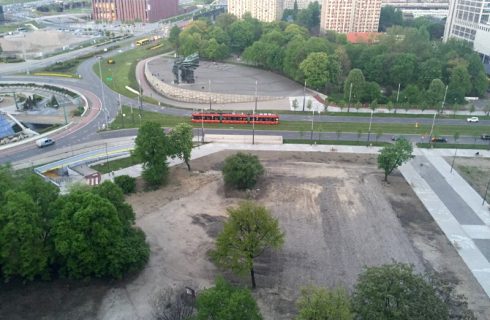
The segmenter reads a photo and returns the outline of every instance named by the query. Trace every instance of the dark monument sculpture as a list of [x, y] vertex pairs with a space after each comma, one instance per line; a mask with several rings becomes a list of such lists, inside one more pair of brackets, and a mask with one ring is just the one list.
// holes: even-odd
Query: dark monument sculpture
[[[195, 81], [194, 75], [194, 71], [199, 65], [199, 56], [197, 52], [193, 54], [186, 57], [178, 57], [175, 59], [172, 71], [175, 76], [174, 83], [178, 84], [179, 82], [188, 83], [194, 83]], [[179, 70], [180, 72], [180, 82], [179, 79]]]

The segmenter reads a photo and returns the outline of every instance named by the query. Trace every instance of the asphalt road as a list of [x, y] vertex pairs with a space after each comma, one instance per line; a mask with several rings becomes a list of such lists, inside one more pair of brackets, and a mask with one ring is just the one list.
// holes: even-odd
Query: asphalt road
[[[100, 78], [93, 72], [92, 67], [98, 58], [94, 57], [83, 62], [77, 71], [82, 75], [82, 79], [71, 79], [30, 76], [18, 76], [4, 75], [0, 79], [4, 81], [15, 81], [42, 82], [55, 85], [60, 85], [80, 91], [88, 91], [93, 93], [100, 99], [94, 99], [88, 102], [91, 106], [105, 102], [103, 110], [93, 121], [80, 130], [59, 139], [55, 145], [46, 149], [39, 149], [33, 144], [1, 152], [0, 163], [18, 161], [50, 150], [72, 146], [85, 142], [100, 140], [110, 137], [118, 137], [136, 134], [136, 130], [123, 130], [107, 132], [97, 132], [103, 125], [115, 118], [119, 109], [119, 99], [124, 106], [130, 104], [138, 106], [137, 100], [120, 95], [101, 83]], [[315, 122], [345, 122], [366, 123], [370, 122], [370, 117], [359, 117], [315, 115]], [[143, 110], [153, 111], [165, 114], [183, 116], [190, 116], [191, 110], [157, 106], [143, 103]], [[410, 119], [406, 118], [379, 118], [373, 117], [372, 123], [391, 123], [410, 124], [416, 121], [422, 124], [431, 124], [433, 119], [427, 118]], [[286, 139], [309, 139], [311, 134], [307, 132], [303, 133], [286, 131], [264, 131], [256, 130], [256, 134], [269, 135], [281, 135]], [[321, 139], [336, 140], [358, 140], [357, 133], [344, 133], [338, 138], [335, 132], [321, 134]], [[221, 134], [251, 134], [250, 130], [232, 128], [228, 129], [205, 129], [205, 132]], [[281, 121], [311, 121], [311, 115], [281, 115]], [[464, 125], [467, 121], [459, 119], [437, 119], [436, 125]], [[486, 142], [469, 137], [461, 137], [457, 143], [480, 143], [486, 147]], [[490, 126], [490, 120], [485, 120], [478, 123], [467, 124], [474, 126]], [[414, 142], [421, 142], [421, 137], [417, 135], [406, 135], [407, 138]], [[379, 137], [379, 141], [391, 141], [392, 135], [385, 134]], [[19, 63], [17, 67], [17, 72], [21, 71], [26, 67]], [[364, 133], [359, 139], [367, 141], [368, 134]], [[6, 73], [15, 72], [15, 68], [11, 67]], [[371, 134], [370, 139], [375, 141], [376, 135]], [[55, 61], [43, 61], [46, 65]], [[318, 133], [314, 133], [314, 139], [318, 137]], [[108, 51], [107, 56], [114, 54]], [[129, 50], [128, 47], [121, 50]]]

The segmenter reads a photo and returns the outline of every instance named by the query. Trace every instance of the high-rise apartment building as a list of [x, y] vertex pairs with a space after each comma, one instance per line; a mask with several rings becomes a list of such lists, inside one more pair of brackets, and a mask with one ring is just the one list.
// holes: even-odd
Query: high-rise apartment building
[[359, 32], [377, 32], [378, 28], [381, 8], [381, 0], [323, 0], [321, 11], [320, 31], [324, 32], [328, 30], [332, 30], [340, 33]]
[[240, 18], [246, 13], [248, 12], [255, 18], [261, 21], [266, 22], [270, 22], [282, 19], [283, 8], [283, 4], [284, 0], [228, 0], [228, 13], [232, 14]]
[[317, 1], [318, 1], [320, 5], [322, 4], [322, 0], [284, 0], [284, 9], [293, 9], [295, 1], [297, 2], [298, 8], [299, 9], [306, 9], [310, 3]]
[[449, 12], [445, 27], [444, 36], [444, 41], [447, 41], [451, 37], [457, 38], [468, 42], [473, 45], [474, 50], [483, 55], [486, 62], [488, 62], [490, 55], [490, 0], [450, 0]]
[[178, 11], [178, 0], [92, 0], [93, 20], [112, 21], [130, 21], [153, 22], [177, 15]]

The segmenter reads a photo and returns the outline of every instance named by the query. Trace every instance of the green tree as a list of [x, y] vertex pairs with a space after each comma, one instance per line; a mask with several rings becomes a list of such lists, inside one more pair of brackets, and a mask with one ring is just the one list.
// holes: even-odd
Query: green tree
[[426, 99], [429, 105], [432, 106], [437, 106], [439, 109], [439, 105], [442, 103], [444, 96], [445, 90], [445, 86], [443, 82], [439, 79], [433, 79], [426, 93]]
[[39, 212], [39, 208], [27, 193], [16, 191], [8, 191], [5, 195], [5, 203], [0, 209], [0, 269], [2, 274], [6, 281], [15, 276], [21, 277], [27, 280], [32, 280], [37, 276], [46, 275], [49, 258], [49, 253], [44, 246], [43, 237], [44, 232]]
[[390, 175], [393, 171], [395, 169], [407, 161], [412, 158], [413, 147], [409, 141], [404, 138], [401, 138], [393, 144], [383, 147], [380, 152], [377, 159], [378, 164], [378, 168], [384, 170], [384, 181], [387, 181], [388, 175]]
[[197, 308], [198, 310], [196, 318], [198, 320], [207, 320], [211, 319], [228, 320], [261, 320], [262, 318], [258, 307], [249, 289], [233, 287], [222, 278], [217, 278], [214, 287], [201, 291], [197, 298]]
[[174, 25], [170, 30], [168, 38], [168, 40], [173, 46], [173, 47], [177, 49], [179, 45], [179, 36], [181, 32], [181, 29], [176, 25]]
[[299, 315], [294, 319], [299, 320], [349, 320], [354, 319], [350, 304], [350, 299], [346, 291], [341, 289], [332, 290], [311, 286], [301, 289], [301, 296], [298, 301], [297, 304], [299, 311]]
[[143, 162], [143, 178], [150, 187], [158, 187], [165, 181], [168, 175], [168, 169], [167, 158], [170, 154], [168, 140], [164, 132], [158, 123], [150, 122], [146, 122], [139, 128], [137, 136], [135, 140], [135, 147], [134, 154]]
[[269, 211], [264, 207], [252, 202], [242, 202], [238, 208], [228, 208], [229, 219], [225, 222], [223, 230], [219, 235], [216, 242], [216, 249], [212, 254], [214, 260], [218, 265], [231, 270], [239, 274], [250, 272], [252, 287], [256, 288], [254, 265], [254, 259], [261, 255], [266, 248], [280, 248], [284, 242], [284, 236], [279, 227], [278, 220], [272, 217]]
[[344, 83], [344, 100], [352, 102], [357, 102], [361, 99], [364, 88], [365, 83], [365, 79], [363, 74], [360, 69], [352, 69], [349, 73]]
[[379, 27], [378, 30], [381, 32], [385, 32], [388, 28], [394, 25], [397, 25], [402, 26], [403, 24], [403, 20], [402, 11], [398, 8], [396, 8], [392, 6], [385, 6], [381, 8]]
[[230, 38], [230, 45], [233, 52], [240, 53], [254, 42], [255, 38], [255, 33], [254, 26], [248, 21], [243, 20], [239, 20], [234, 22], [230, 25], [228, 33]]
[[464, 98], [466, 94], [470, 92], [471, 88], [470, 76], [466, 67], [461, 65], [455, 67], [452, 71], [449, 84], [448, 89], [447, 97], [448, 101], [453, 101], [456, 103], [464, 103]]
[[237, 17], [232, 14], [226, 13], [219, 15], [216, 19], [216, 25], [226, 32], [228, 32], [229, 29], [232, 24], [236, 21], [237, 21]]
[[123, 192], [125, 194], [133, 193], [135, 191], [136, 187], [136, 179], [127, 175], [122, 175], [114, 178], [114, 182]]
[[324, 52], [315, 52], [309, 54], [305, 60], [300, 64], [299, 68], [303, 73], [305, 77], [307, 84], [317, 90], [322, 90], [325, 86], [331, 79], [328, 71], [329, 59], [328, 55]]
[[402, 320], [407, 319], [448, 319], [448, 310], [446, 305], [439, 299], [434, 289], [421, 275], [415, 274], [412, 267], [404, 264], [394, 264], [375, 267], [367, 268], [359, 277], [352, 299], [353, 303], [353, 309], [361, 319], [374, 319], [379, 320], [398, 319]]
[[406, 86], [412, 82], [415, 77], [416, 73], [417, 57], [413, 54], [404, 53], [406, 54], [401, 54], [396, 57], [393, 64], [390, 69], [389, 74], [390, 72], [390, 83], [396, 84], [400, 83], [402, 87]]
[[320, 23], [320, 5], [317, 0], [314, 2], [309, 3], [307, 8], [299, 11], [295, 20], [298, 24], [306, 27], [310, 30], [313, 30], [319, 27]]
[[173, 157], [177, 157], [185, 162], [189, 171], [191, 171], [190, 161], [193, 144], [193, 127], [186, 123], [179, 123], [171, 132], [169, 138], [172, 149], [172, 153]]
[[72, 191], [69, 195], [59, 199], [57, 204], [58, 212], [54, 222], [53, 235], [55, 247], [59, 256], [60, 272], [70, 278], [79, 279], [91, 277], [102, 277], [121, 278], [126, 272], [138, 270], [145, 264], [149, 256], [149, 248], [141, 231], [126, 227], [120, 219], [115, 207], [110, 201], [90, 192], [84, 191]]
[[381, 94], [381, 89], [379, 85], [375, 82], [365, 82], [365, 83], [362, 94], [361, 99], [363, 102], [372, 103], [373, 101], [377, 101], [380, 98]]
[[128, 227], [134, 224], [135, 218], [135, 214], [132, 207], [128, 204], [125, 201], [123, 190], [117, 185], [110, 181], [104, 181], [104, 182], [88, 190], [92, 191], [92, 193], [110, 201], [110, 203], [115, 207], [120, 221], [124, 226]]
[[240, 152], [231, 156], [230, 156], [225, 159], [222, 171], [225, 183], [239, 189], [249, 189], [255, 186], [259, 177], [264, 174], [264, 169], [257, 156], [250, 154], [245, 154]]

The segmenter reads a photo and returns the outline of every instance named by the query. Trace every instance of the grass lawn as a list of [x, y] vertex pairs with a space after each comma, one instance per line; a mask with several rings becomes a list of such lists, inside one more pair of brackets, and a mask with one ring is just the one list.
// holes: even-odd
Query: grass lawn
[[[375, 135], [379, 133], [388, 134], [416, 134], [428, 136], [431, 128], [430, 124], [420, 124], [417, 129], [413, 124], [372, 123], [371, 133]], [[436, 122], [433, 134], [435, 136], [445, 136], [452, 137], [457, 131], [460, 136], [471, 136], [478, 137], [482, 134], [490, 132], [490, 126], [452, 125], [438, 126]], [[336, 122], [332, 123], [314, 123], [315, 131], [327, 132], [354, 133], [368, 133], [369, 123], [347, 123]], [[149, 121], [158, 122], [161, 126], [172, 127], [179, 123], [186, 122], [198, 128], [202, 125], [198, 123], [190, 123], [190, 118], [187, 117], [167, 115], [154, 112], [142, 111], [141, 124]], [[277, 130], [306, 132], [310, 130], [311, 123], [307, 122], [293, 121], [283, 121], [278, 125], [274, 126], [270, 125], [255, 125], [256, 130]], [[123, 107], [123, 112], [126, 116], [124, 120], [124, 128], [128, 128], [139, 127], [140, 123], [139, 112], [137, 108], [133, 108], [133, 117], [129, 107]], [[252, 129], [252, 125], [244, 125], [206, 124], [204, 126], [208, 128], [213, 128], [234, 129], [238, 128], [247, 129]], [[118, 129], [123, 128], [123, 123], [121, 114], [119, 114], [112, 125], [112, 129]]]
[[137, 156], [131, 155], [131, 156], [124, 158], [114, 160], [107, 162], [101, 163], [90, 167], [93, 169], [103, 174], [129, 167], [137, 164], [142, 163], [141, 162]]
[[[167, 52], [172, 50], [171, 45], [166, 42], [165, 41], [161, 47], [154, 49], [150, 49], [155, 46], [155, 43], [140, 47], [121, 53], [115, 55], [109, 58], [100, 61], [100, 65], [102, 73], [102, 78], [105, 84], [115, 91], [129, 97], [134, 98], [138, 96], [128, 90], [124, 87], [129, 86], [134, 89], [138, 90], [138, 85], [135, 74], [135, 70], [137, 63], [141, 60]], [[99, 76], [99, 63], [94, 63], [93, 68], [94, 72]], [[108, 64], [107, 60], [112, 59], [116, 62], [113, 64]], [[145, 97], [145, 101], [154, 103], [156, 100], [149, 100]]]
[[[395, 114], [385, 113], [375, 113], [373, 118], [415, 118], [413, 119], [422, 118], [433, 118], [433, 114], [403, 114], [399, 113]], [[320, 115], [335, 116], [339, 116], [362, 117], [369, 117], [372, 115], [369, 113], [345, 112], [324, 112]], [[313, 113], [310, 111], [301, 111], [279, 110], [260, 110], [260, 112], [283, 114], [310, 115]], [[436, 119], [462, 119], [466, 120], [470, 116], [464, 115], [458, 115], [454, 116], [452, 115], [440, 115], [439, 113]], [[481, 116], [481, 115], [477, 117], [481, 120], [490, 120], [490, 116]]]
[[51, 65], [45, 68], [38, 70], [38, 73], [51, 72], [63, 73], [70, 75], [75, 75], [80, 64], [87, 59], [104, 52], [102, 48], [100, 50], [82, 55], [76, 58]]

